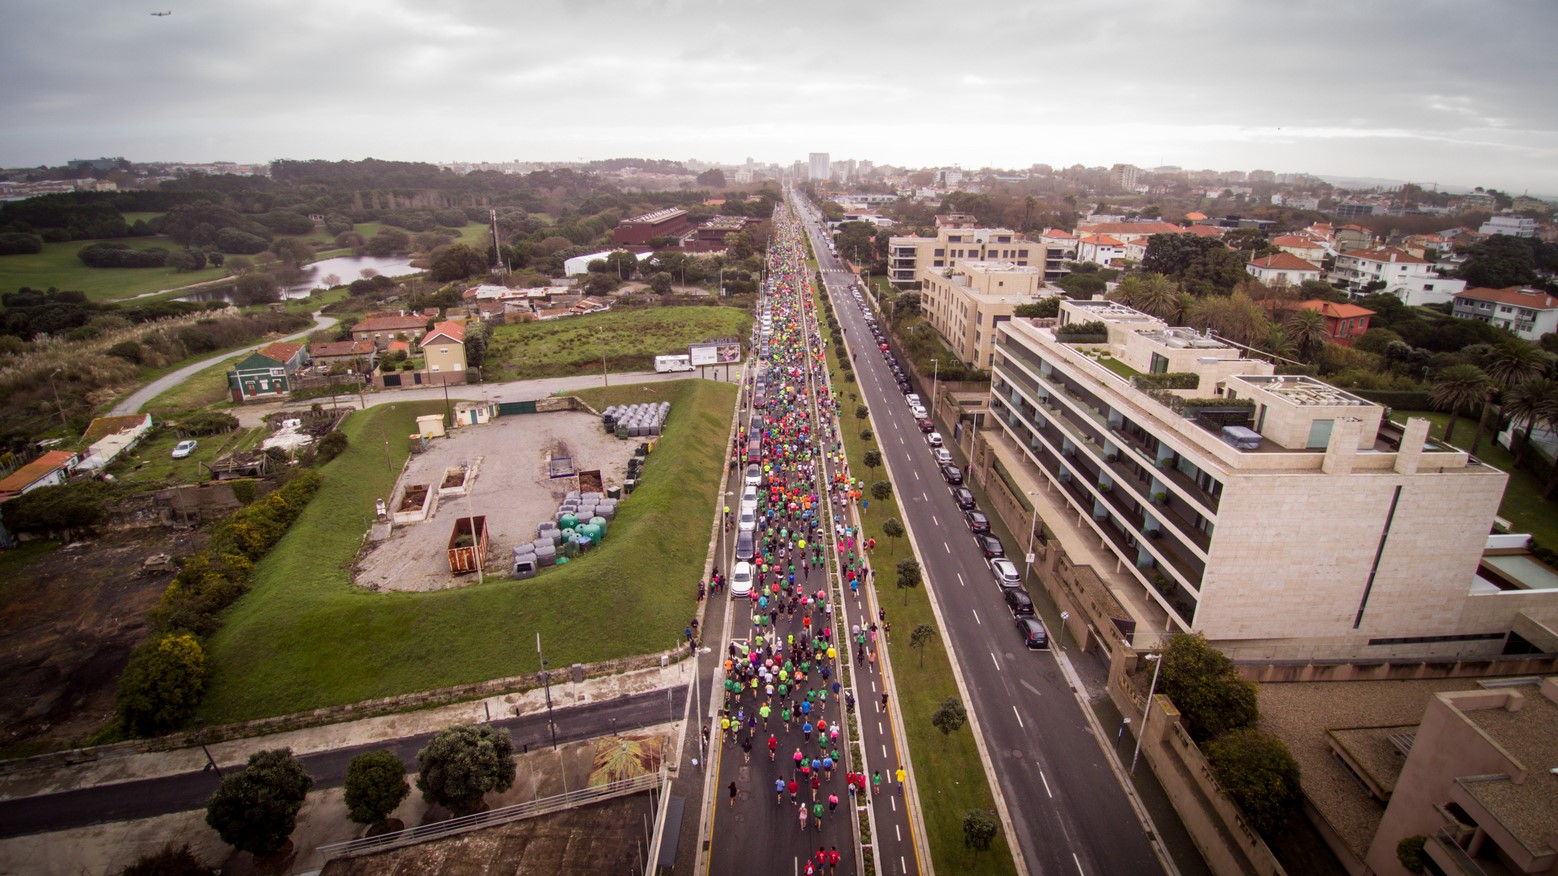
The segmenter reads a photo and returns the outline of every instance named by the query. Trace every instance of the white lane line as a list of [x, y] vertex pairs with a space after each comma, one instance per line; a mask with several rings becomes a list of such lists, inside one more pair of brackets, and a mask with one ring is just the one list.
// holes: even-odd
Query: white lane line
[[901, 872], [908, 873], [907, 866], [904, 857], [900, 855], [900, 862]]
[[[895, 814], [896, 812], [896, 801], [894, 797], [889, 797], [890, 807]], [[901, 836], [900, 839], [901, 842]]]
[[1047, 794], [1053, 800], [1053, 794], [1048, 784], [1047, 779], [1041, 769], [1040, 773], [1043, 784]]
[[1013, 711], [1016, 716], [1020, 726], [1025, 730], [1025, 725], [1022, 720], [1020, 714], [1017, 709], [1015, 705], [1013, 705]]
[[902, 841], [901, 832], [901, 828], [899, 824], [895, 823], [894, 827], [895, 831], [895, 835], [897, 839], [901, 844]]
[[950, 547], [949, 543], [944, 542], [943, 544], [945, 552], [950, 555]]
[[917, 468], [914, 472], [914, 473], [916, 480], [920, 480], [920, 476], [918, 471]]
[[1078, 872], [1084, 876], [1085, 876], [1085, 872], [1082, 867], [1076, 853], [1073, 853], [1073, 859], [1076, 865]]
[[881, 746], [882, 750], [882, 754], [884, 761], [888, 758], [888, 753], [885, 744]]
[[965, 581], [960, 571], [959, 573], [958, 571], [957, 576], [961, 586], [967, 586]]
[[992, 662], [999, 671], [1000, 668], [1000, 664], [993, 652], [990, 655]]
[[982, 625], [982, 621], [980, 619], [976, 609], [971, 609], [971, 613], [972, 613], [976, 621], [980, 625]]
[[933, 524], [939, 527], [939, 519], [934, 513], [932, 516]]
[[1028, 683], [1026, 679], [1019, 679], [1020, 684], [1036, 696], [1042, 696], [1041, 692], [1030, 684]]

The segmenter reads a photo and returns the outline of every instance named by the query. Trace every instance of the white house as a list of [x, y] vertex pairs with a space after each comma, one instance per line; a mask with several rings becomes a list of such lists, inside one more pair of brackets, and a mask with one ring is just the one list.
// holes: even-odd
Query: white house
[[1431, 263], [1397, 248], [1386, 247], [1376, 249], [1343, 251], [1337, 258], [1329, 279], [1331, 283], [1357, 297], [1371, 284], [1383, 283], [1382, 292], [1394, 295], [1410, 306], [1451, 302], [1465, 287], [1465, 281], [1438, 276]]
[[1085, 263], [1090, 262], [1109, 268], [1116, 268], [1121, 266], [1120, 262], [1127, 258], [1126, 244], [1110, 235], [1102, 234], [1083, 234], [1079, 240], [1077, 261]]
[[1506, 329], [1527, 340], [1536, 341], [1545, 333], [1558, 331], [1558, 296], [1539, 290], [1512, 286], [1503, 289], [1477, 288], [1468, 289], [1455, 296], [1452, 315], [1459, 318], [1473, 319]]
[[1487, 235], [1500, 234], [1518, 237], [1531, 238], [1537, 236], [1537, 221], [1532, 218], [1510, 213], [1492, 216], [1478, 228], [1479, 233]]
[[1321, 271], [1317, 266], [1287, 252], [1281, 252], [1254, 260], [1246, 265], [1246, 272], [1268, 286], [1287, 286], [1296, 287], [1307, 281], [1320, 279]]
[[1270, 239], [1270, 244], [1282, 251], [1317, 266], [1325, 258], [1326, 250], [1324, 244], [1308, 236], [1290, 235], [1281, 235]]

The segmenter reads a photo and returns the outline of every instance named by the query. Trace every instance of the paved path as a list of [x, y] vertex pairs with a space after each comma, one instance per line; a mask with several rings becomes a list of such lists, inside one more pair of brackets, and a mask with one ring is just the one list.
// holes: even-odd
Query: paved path
[[315, 332], [330, 328], [338, 322], [334, 317], [328, 317], [316, 312], [314, 325], [302, 331], [277, 339], [268, 339], [240, 350], [227, 352], [178, 369], [159, 378], [132, 394], [115, 406], [109, 413], [115, 416], [133, 414], [157, 396], [183, 382], [199, 372], [278, 341], [289, 341], [301, 339]]

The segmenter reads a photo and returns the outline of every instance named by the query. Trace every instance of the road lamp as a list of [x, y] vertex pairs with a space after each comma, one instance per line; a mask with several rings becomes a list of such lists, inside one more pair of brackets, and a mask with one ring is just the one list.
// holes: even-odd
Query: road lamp
[[605, 350], [602, 329], [597, 326], [596, 334], [598, 345], [600, 349], [603, 381], [603, 388], [609, 388], [609, 380], [607, 373]]
[[54, 377], [62, 372], [63, 368], [56, 368], [49, 376], [49, 380], [56, 402], [57, 413], [59, 414], [63, 428], [68, 432], [69, 428], [57, 389]]
[[195, 737], [197, 744], [199, 744], [208, 761], [207, 766], [202, 771], [214, 771], [219, 781], [222, 777], [220, 769], [202, 739], [202, 730], [204, 722], [202, 719], [196, 719], [195, 726]]
[[937, 401], [937, 396], [939, 385], [939, 359], [933, 357], [933, 390], [931, 400], [931, 407], [932, 417], [934, 417], [934, 411]]
[[1030, 497], [1033, 506], [1028, 543], [1025, 560], [1025, 583], [1029, 583], [1032, 564], [1035, 558], [1034, 551], [1034, 546], [1036, 535], [1036, 523], [1038, 511], [1038, 496], [1037, 491], [1028, 491], [1026, 495]]
[[1144, 659], [1150, 661], [1156, 661], [1156, 665], [1143, 713], [1142, 723], [1138, 733], [1134, 752], [1129, 772], [1134, 775], [1151, 712], [1153, 696], [1163, 662], [1161, 654], [1147, 655]]
[[553, 747], [556, 751], [557, 745], [555, 723], [553, 719], [553, 705], [550, 693], [550, 681], [551, 673], [546, 669], [547, 663], [542, 653], [540, 632], [536, 632], [536, 639], [537, 651], [540, 668], [539, 679], [545, 687], [548, 716], [548, 723]]

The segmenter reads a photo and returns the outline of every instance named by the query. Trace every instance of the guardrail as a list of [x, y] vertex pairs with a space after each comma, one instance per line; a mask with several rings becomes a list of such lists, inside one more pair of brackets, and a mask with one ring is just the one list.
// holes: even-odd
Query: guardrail
[[325, 860], [381, 852], [548, 814], [583, 805], [656, 789], [664, 784], [667, 776], [663, 770], [659, 773], [642, 775], [505, 807], [385, 834], [321, 846], [316, 850]]

